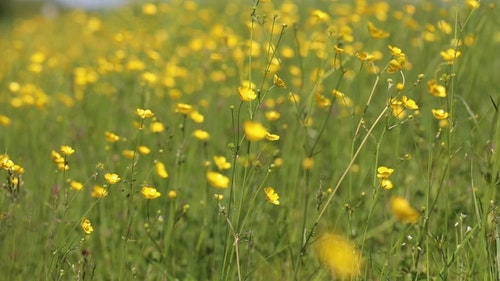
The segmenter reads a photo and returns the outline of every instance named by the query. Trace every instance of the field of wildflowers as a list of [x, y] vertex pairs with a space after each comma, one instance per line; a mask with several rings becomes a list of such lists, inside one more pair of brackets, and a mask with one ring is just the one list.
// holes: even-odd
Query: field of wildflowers
[[167, 2], [142, 2], [113, 11], [64, 11], [52, 18], [37, 16], [1, 20], [0, 29], [0, 271], [4, 280], [498, 280], [500, 275], [499, 172], [500, 121], [498, 116], [500, 59], [495, 52], [500, 47], [499, 8], [495, 1], [456, 0], [428, 1], [338, 1], [260, 0], [215, 1], [174, 0]]

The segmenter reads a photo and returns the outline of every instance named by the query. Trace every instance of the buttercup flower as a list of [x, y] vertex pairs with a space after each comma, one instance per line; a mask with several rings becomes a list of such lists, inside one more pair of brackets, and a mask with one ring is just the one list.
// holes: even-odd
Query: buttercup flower
[[155, 133], [159, 133], [163, 132], [165, 128], [163, 123], [158, 121], [155, 121], [150, 124], [150, 128], [151, 132]]
[[245, 136], [247, 140], [252, 142], [255, 141], [259, 141], [265, 138], [268, 132], [266, 128], [260, 123], [255, 121], [246, 121], [243, 123], [243, 127], [245, 134]]
[[151, 149], [149, 147], [141, 145], [141, 146], [138, 147], [138, 152], [144, 155], [150, 154], [151, 153]]
[[91, 195], [93, 198], [97, 198], [106, 197], [108, 194], [107, 189], [102, 187], [103, 186], [95, 185], [91, 194]]
[[382, 178], [380, 181], [380, 183], [381, 187], [387, 190], [391, 189], [393, 188], [393, 184], [391, 180], [386, 178]]
[[217, 188], [226, 188], [230, 185], [229, 184], [230, 179], [227, 177], [219, 173], [211, 171], [209, 171], [206, 173], [206, 177], [210, 185]]
[[155, 199], [161, 196], [161, 193], [157, 191], [157, 189], [153, 187], [147, 186], [143, 186], [141, 190], [141, 194], [142, 194], [144, 198], [149, 199]]
[[81, 221], [81, 226], [83, 230], [86, 234], [91, 234], [93, 232], [93, 228], [91, 224], [90, 220], [84, 217], [83, 217]]
[[273, 78], [273, 81], [274, 85], [278, 87], [279, 88], [286, 88], [286, 86], [283, 80], [275, 74]]
[[268, 132], [266, 135], [266, 139], [270, 141], [276, 141], [280, 139], [280, 136], [275, 134], [272, 134]]
[[62, 145], [60, 148], [60, 150], [64, 155], [68, 156], [72, 155], [75, 151], [72, 147], [66, 145]]
[[194, 131], [193, 134], [198, 140], [205, 141], [209, 139], [210, 137], [209, 133], [203, 130], [198, 129]]
[[136, 109], [135, 114], [141, 118], [142, 119], [152, 118], [154, 115], [154, 114], [151, 110], [147, 109], [142, 109], [138, 108], [140, 109]]
[[161, 163], [163, 162], [157, 160], [155, 163], [155, 169], [158, 176], [162, 178], [168, 178], [168, 173], [165, 167], [164, 163]]
[[391, 198], [391, 209], [394, 216], [401, 221], [407, 223], [415, 223], [418, 221], [419, 217], [419, 213], [413, 208], [411, 206], [407, 200], [404, 198], [395, 196]]
[[432, 113], [435, 119], [439, 120], [443, 120], [448, 118], [449, 116], [448, 112], [442, 109], [432, 109]]
[[187, 104], [183, 103], [178, 103], [176, 106], [175, 112], [178, 113], [185, 115], [186, 115], [190, 114], [193, 109], [192, 105]]
[[223, 170], [230, 169], [231, 167], [231, 163], [227, 161], [226, 157], [222, 156], [214, 156], [213, 159], [215, 164], [219, 170]]
[[393, 168], [389, 168], [385, 166], [381, 166], [377, 168], [377, 177], [380, 178], [384, 179], [388, 178], [393, 174], [394, 170]]
[[360, 252], [356, 248], [353, 242], [341, 235], [328, 233], [323, 233], [313, 245], [314, 250], [320, 262], [324, 265], [329, 268], [335, 280], [353, 280], [360, 275], [363, 265], [363, 260]]
[[280, 203], [279, 200], [279, 196], [272, 187], [267, 187], [263, 189], [266, 197], [266, 200], [272, 204], [277, 205], [281, 204]]
[[72, 189], [73, 187], [73, 189], [78, 191], [82, 189], [83, 189], [83, 184], [80, 182], [72, 180], [71, 182], [70, 180], [70, 185]]
[[377, 39], [385, 38], [389, 36], [389, 33], [386, 32], [374, 26], [375, 25], [371, 22], [368, 22], [368, 30], [371, 37]]
[[445, 51], [441, 51], [440, 54], [443, 60], [449, 63], [453, 63], [453, 61], [461, 55], [461, 52], [457, 50], [451, 48]]
[[114, 184], [118, 183], [121, 179], [117, 174], [111, 173], [106, 173], [104, 176], [104, 177], [108, 184]]
[[402, 98], [402, 104], [408, 109], [415, 110], [419, 108], [415, 101], [413, 99], [409, 99], [408, 97], [403, 95]]
[[434, 96], [443, 98], [446, 97], [446, 89], [444, 86], [437, 84], [435, 80], [431, 80], [429, 81], [428, 82], [428, 88], [430, 93]]
[[254, 100], [257, 96], [256, 92], [251, 88], [247, 86], [240, 86], [238, 89], [239, 95], [241, 100], [247, 102]]
[[113, 143], [114, 143], [120, 140], [120, 137], [117, 135], [111, 132], [106, 131], [104, 134], [105, 134], [105, 137], [108, 142]]

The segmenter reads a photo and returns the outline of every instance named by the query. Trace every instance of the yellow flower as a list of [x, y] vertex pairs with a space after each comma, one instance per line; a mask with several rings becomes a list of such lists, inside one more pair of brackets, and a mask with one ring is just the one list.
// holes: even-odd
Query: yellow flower
[[402, 104], [408, 109], [415, 110], [419, 108], [415, 101], [413, 99], [409, 99], [408, 97], [403, 95], [402, 98]]
[[239, 95], [241, 100], [247, 102], [254, 100], [257, 96], [256, 92], [251, 88], [247, 86], [240, 86], [238, 89]]
[[105, 134], [105, 137], [108, 142], [113, 143], [114, 143], [120, 140], [120, 137], [117, 135], [111, 132], [106, 131], [104, 134]]
[[429, 81], [428, 82], [428, 88], [430, 93], [434, 96], [443, 98], [446, 97], [446, 89], [444, 86], [437, 84], [435, 80], [431, 80]]
[[8, 116], [1, 114], [0, 115], [0, 125], [5, 126], [6, 126], [10, 125], [11, 121], [11, 120]]
[[325, 22], [323, 21], [328, 21], [330, 17], [329, 16], [328, 14], [320, 10], [316, 9], [311, 12], [311, 16], [319, 21]]
[[318, 93], [315, 96], [315, 101], [317, 105], [321, 108], [326, 108], [330, 106], [331, 104], [331, 100], [322, 95]]
[[389, 36], [389, 33], [386, 32], [374, 26], [375, 25], [371, 22], [368, 22], [368, 30], [371, 37], [377, 39], [385, 38]]
[[93, 228], [91, 224], [90, 220], [84, 217], [83, 217], [81, 221], [81, 226], [83, 230], [86, 234], [91, 234], [93, 232]]
[[213, 159], [215, 164], [219, 170], [223, 170], [230, 169], [231, 167], [231, 163], [227, 161], [226, 157], [222, 156], [214, 156]]
[[194, 122], [199, 123], [203, 123], [204, 119], [204, 116], [197, 111], [195, 110], [194, 110], [190, 113], [190, 117]]
[[466, 0], [466, 4], [468, 8], [472, 10], [476, 9], [480, 7], [480, 4], [478, 0]]
[[107, 189], [102, 187], [103, 186], [95, 185], [94, 184], [93, 190], [91, 194], [91, 195], [93, 198], [97, 198], [106, 197], [108, 194]]
[[371, 54], [364, 52], [358, 52], [355, 54], [357, 58], [361, 61], [373, 61], [375, 58], [375, 56]]
[[439, 120], [443, 120], [448, 118], [449, 116], [448, 112], [442, 109], [432, 109], [432, 113], [435, 119]]
[[325, 233], [320, 236], [313, 246], [315, 252], [320, 262], [328, 267], [335, 278], [335, 280], [353, 280], [361, 274], [361, 270], [363, 266], [363, 260], [360, 252], [355, 247], [354, 243], [341, 235], [328, 233]]
[[230, 179], [227, 177], [219, 173], [211, 171], [209, 171], [206, 173], [206, 177], [210, 185], [217, 188], [226, 188], [230, 185], [229, 184]]
[[118, 183], [121, 179], [117, 174], [111, 173], [106, 173], [104, 176], [104, 177], [108, 184], [114, 184]]
[[157, 191], [157, 189], [153, 187], [147, 186], [143, 186], [141, 190], [141, 195], [142, 193], [143, 197], [149, 200], [150, 199], [155, 199], [161, 196], [161, 193]]
[[151, 132], [155, 133], [159, 133], [163, 132], [165, 128], [163, 123], [159, 121], [155, 121], [150, 124], [150, 128]]
[[280, 139], [280, 136], [275, 134], [272, 134], [268, 132], [266, 135], [266, 139], [270, 141], [276, 141]]
[[141, 146], [138, 147], [138, 152], [144, 155], [150, 154], [151, 153], [151, 149], [146, 146], [141, 145]]
[[390, 177], [393, 174], [394, 170], [393, 168], [389, 168], [385, 166], [381, 166], [377, 168], [377, 177], [379, 178], [386, 179]]
[[263, 189], [265, 190], [264, 191], [266, 198], [267, 201], [275, 205], [279, 205], [280, 204], [279, 200], [279, 196], [272, 187], [267, 187]]
[[275, 74], [273, 78], [273, 81], [274, 85], [275, 85], [279, 88], [286, 88], [285, 82], [279, 77]]
[[72, 147], [66, 145], [62, 145], [60, 148], [60, 150], [64, 155], [68, 156], [72, 155], [75, 151]]
[[396, 57], [405, 56], [405, 55], [400, 48], [391, 46], [389, 45], [388, 47], [390, 51], [392, 56]]
[[310, 170], [312, 169], [314, 165], [314, 161], [312, 157], [308, 157], [303, 160], [302, 165], [305, 170]]
[[158, 176], [162, 178], [168, 178], [168, 173], [165, 167], [164, 163], [163, 163], [160, 161], [156, 161], [155, 164], [155, 169]]
[[382, 178], [380, 181], [380, 183], [381, 187], [387, 190], [389, 190], [393, 188], [393, 184], [392, 181], [386, 178]]
[[171, 199], [175, 199], [177, 196], [177, 195], [176, 191], [172, 190], [171, 189], [168, 193], [168, 197]]
[[395, 196], [391, 198], [391, 208], [392, 212], [395, 217], [403, 222], [408, 223], [415, 223], [419, 220], [419, 214], [414, 208], [413, 209], [409, 203], [405, 198]]
[[158, 10], [157, 6], [155, 4], [151, 3], [147, 3], [142, 6], [142, 10], [143, 14], [148, 15], [153, 15], [157, 14]]
[[404, 67], [406, 62], [406, 57], [403, 55], [391, 60], [387, 68], [387, 72], [390, 73], [394, 73], [403, 70]]
[[205, 141], [209, 139], [210, 137], [209, 133], [203, 130], [198, 129], [194, 131], [193, 134], [196, 138], [202, 141]]
[[176, 106], [175, 112], [178, 113], [185, 115], [186, 115], [190, 114], [193, 109], [192, 105], [187, 104], [183, 103], [178, 103]]
[[279, 112], [272, 110], [274, 111], [269, 111], [265, 112], [265, 116], [267, 120], [272, 122], [278, 120], [281, 116]]
[[457, 50], [451, 48], [445, 51], [441, 51], [440, 54], [443, 60], [449, 63], [453, 63], [453, 61], [461, 55], [461, 52]]
[[154, 116], [154, 114], [151, 110], [147, 109], [142, 109], [138, 108], [140, 109], [136, 109], [135, 114], [142, 119], [145, 119], [150, 118]]
[[255, 141], [259, 141], [265, 138], [268, 132], [266, 128], [260, 123], [255, 121], [245, 121], [243, 124], [243, 129], [245, 133], [245, 136], [247, 140], [252, 142]]
[[82, 187], [84, 187], [82, 183], [77, 181], [72, 180], [71, 182], [70, 180], [70, 185], [72, 189], [73, 187], [73, 189], [78, 191], [82, 189], [84, 188]]
[[125, 150], [122, 153], [123, 156], [131, 160], [134, 159], [135, 156], [135, 152], [132, 150], [127, 150], [129, 149]]

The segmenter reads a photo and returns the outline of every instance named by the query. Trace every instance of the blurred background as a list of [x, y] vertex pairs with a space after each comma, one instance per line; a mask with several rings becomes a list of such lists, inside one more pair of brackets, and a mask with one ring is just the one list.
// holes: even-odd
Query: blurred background
[[74, 8], [89, 10], [94, 10], [111, 9], [116, 8], [131, 2], [140, 2], [137, 0], [0, 0], [0, 17], [4, 19], [12, 18], [22, 16], [28, 16], [39, 13], [44, 14], [48, 16], [57, 14], [57, 11], [61, 9]]

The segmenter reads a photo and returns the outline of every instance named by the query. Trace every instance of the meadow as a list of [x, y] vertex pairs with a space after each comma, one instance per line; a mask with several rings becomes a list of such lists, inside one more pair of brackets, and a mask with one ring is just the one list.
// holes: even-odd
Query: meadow
[[58, 15], [22, 17], [0, 21], [0, 280], [500, 280], [500, 255], [499, 154], [500, 59], [496, 52], [500, 46], [500, 9], [495, 1], [456, 0], [442, 1], [341, 1], [257, 0], [215, 1], [174, 0], [167, 2], [140, 2], [112, 11], [61, 10]]

